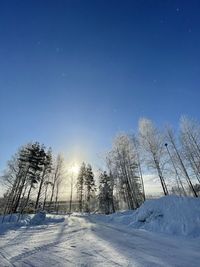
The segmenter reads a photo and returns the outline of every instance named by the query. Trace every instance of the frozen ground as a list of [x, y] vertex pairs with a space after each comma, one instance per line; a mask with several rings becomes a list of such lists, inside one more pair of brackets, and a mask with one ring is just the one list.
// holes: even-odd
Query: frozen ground
[[40, 267], [61, 266], [65, 267], [70, 266], [100, 266], [104, 267], [111, 266], [143, 266], [154, 267], [158, 266], [173, 267], [188, 267], [199, 266], [200, 260], [200, 242], [199, 238], [169, 236], [159, 233], [149, 232], [145, 230], [133, 229], [122, 224], [111, 224], [102, 219], [102, 216], [77, 216], [65, 217], [65, 221], [54, 221], [53, 219], [42, 225], [16, 226], [14, 229], [6, 228], [1, 232], [0, 239], [0, 266]]
[[158, 266], [171, 267], [200, 267], [200, 199], [188, 198], [183, 198], [175, 196], [169, 196], [154, 200], [147, 201], [136, 211], [128, 211], [116, 213], [108, 216], [102, 215], [85, 215], [75, 214], [69, 217], [67, 216], [47, 215], [43, 212], [34, 215], [26, 215], [17, 223], [18, 216], [13, 215], [9, 223], [9, 215], [5, 219], [4, 224], [0, 224], [0, 266], [4, 267], [8, 266], [25, 267], [25, 266], [40, 267], [61, 266], [59, 267], [76, 266], [100, 266], [104, 267], [115, 266], [121, 266], [154, 267]]

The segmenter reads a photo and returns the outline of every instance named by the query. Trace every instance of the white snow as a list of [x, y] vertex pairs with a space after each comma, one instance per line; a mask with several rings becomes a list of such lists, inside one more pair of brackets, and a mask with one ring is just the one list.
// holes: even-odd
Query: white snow
[[166, 234], [183, 236], [200, 237], [200, 199], [198, 198], [183, 197], [173, 196], [166, 196], [161, 198], [152, 200], [147, 200], [139, 209], [135, 211], [131, 211], [121, 212], [106, 216], [96, 216], [99, 220], [110, 223], [115, 224], [120, 224], [137, 229], [144, 229], [150, 231], [161, 233], [166, 233]]
[[47, 212], [42, 211], [35, 214], [28, 214], [30, 215], [25, 214], [19, 218], [21, 219], [19, 221], [18, 218], [19, 214], [14, 214], [5, 216], [4, 221], [4, 223], [2, 223], [2, 216], [0, 216], [0, 235], [4, 234], [3, 233], [12, 229], [16, 230], [16, 229], [24, 226], [39, 225], [46, 225], [51, 223], [55, 223], [62, 222], [65, 220], [64, 216], [48, 214], [45, 213]]
[[156, 232], [162, 232], [167, 234], [189, 236], [196, 237], [200, 236], [200, 199], [198, 198], [181, 197], [175, 196], [166, 196], [159, 199], [146, 201], [135, 213], [133, 222], [129, 225], [135, 228], [140, 228]]
[[[29, 223], [19, 226], [13, 218], [13, 223], [0, 224], [0, 266], [4, 267], [8, 266], [23, 267], [31, 266], [36, 267], [48, 267], [52, 266], [65, 267], [72, 266], [77, 267], [81, 266], [94, 267], [98, 266], [105, 267], [109, 266], [138, 267], [198, 267], [200, 260], [199, 215], [199, 200], [170, 197], [165, 197], [158, 200], [147, 201], [141, 208], [134, 212], [132, 211], [117, 213], [109, 216], [101, 215], [82, 215], [78, 214], [67, 217], [45, 214], [29, 215], [25, 218], [29, 218]], [[7, 228], [2, 231], [4, 224]], [[185, 207], [184, 213], [180, 210]], [[181, 230], [176, 227], [180, 225]]]

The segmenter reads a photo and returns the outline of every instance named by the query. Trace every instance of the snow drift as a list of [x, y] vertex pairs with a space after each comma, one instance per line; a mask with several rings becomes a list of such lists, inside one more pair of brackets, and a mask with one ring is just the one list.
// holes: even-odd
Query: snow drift
[[104, 220], [103, 215], [99, 220], [109, 223], [116, 224], [125, 225], [131, 228], [140, 229], [144, 229], [150, 231], [175, 235], [196, 237], [200, 236], [200, 199], [198, 198], [183, 197], [173, 196], [166, 196], [158, 199], [148, 200], [139, 208], [135, 211], [119, 212], [108, 216]]
[[159, 199], [146, 201], [138, 210], [134, 213], [133, 220], [130, 224], [131, 227], [144, 229], [156, 232], [160, 232], [170, 234], [177, 235], [194, 236], [192, 237], [200, 236], [200, 200], [197, 198], [182, 197], [174, 196], [166, 196]]
[[46, 214], [46, 212], [42, 211], [39, 212], [35, 214], [33, 214], [27, 215], [29, 214], [24, 214], [18, 221], [18, 214], [6, 215], [4, 221], [4, 223], [1, 223], [2, 221], [2, 216], [0, 216], [0, 230], [0, 234], [2, 234], [8, 230], [15, 229], [24, 226], [28, 226], [45, 225], [53, 223], [59, 223], [64, 221], [66, 217], [58, 215]]

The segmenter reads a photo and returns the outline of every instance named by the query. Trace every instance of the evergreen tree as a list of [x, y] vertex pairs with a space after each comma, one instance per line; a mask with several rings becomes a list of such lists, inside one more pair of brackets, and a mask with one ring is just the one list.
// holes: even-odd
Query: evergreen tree
[[[45, 153], [44, 148], [37, 142], [30, 144], [30, 143], [21, 148], [17, 154], [17, 158], [13, 161], [14, 165], [10, 163], [9, 168], [15, 167], [15, 171], [11, 173], [15, 175], [12, 178], [12, 185], [9, 190], [6, 207], [5, 206], [4, 214], [8, 213], [12, 214], [14, 212], [19, 211], [21, 215], [28, 204], [32, 188], [34, 188], [36, 183], [38, 183], [40, 180], [43, 167], [44, 161], [43, 161]], [[10, 218], [11, 220], [11, 215]]]
[[[46, 184], [44, 184], [46, 180], [47, 178], [48, 180], [50, 173], [51, 175], [52, 169], [52, 151], [50, 147], [47, 152], [46, 154], [44, 151], [43, 158], [43, 166], [42, 175], [41, 175], [39, 187], [36, 201], [35, 206], [35, 210], [37, 210], [39, 203], [40, 198], [43, 186]], [[46, 191], [45, 192], [46, 194]]]
[[86, 198], [85, 206], [85, 210], [86, 212], [90, 212], [90, 202], [91, 198], [93, 195], [96, 189], [95, 190], [95, 185], [94, 176], [91, 165], [89, 163], [86, 168], [86, 172], [84, 184], [85, 186], [85, 200]]
[[112, 175], [107, 175], [107, 174], [104, 170], [104, 172], [100, 174], [99, 181], [100, 185], [99, 186], [99, 193], [98, 197], [99, 203], [99, 210], [104, 213], [107, 214], [113, 213], [114, 211], [114, 206], [113, 187], [113, 182]]
[[84, 162], [83, 162], [80, 168], [77, 180], [77, 184], [76, 185], [77, 189], [77, 193], [79, 204], [79, 211], [82, 212], [83, 210], [83, 203], [84, 189], [84, 185], [86, 173], [86, 166]]
[[[29, 147], [27, 147], [28, 152], [29, 152], [26, 158], [24, 158], [25, 161], [28, 166], [28, 171], [26, 177], [25, 175], [25, 180], [27, 180], [28, 187], [29, 187], [27, 195], [23, 194], [23, 196], [21, 200], [21, 205], [20, 214], [22, 214], [27, 206], [28, 204], [31, 192], [34, 187], [34, 185], [40, 181], [43, 168], [44, 164], [44, 160], [45, 154], [44, 146], [39, 146], [41, 145], [37, 142], [35, 142]], [[26, 188], [25, 186], [25, 190], [26, 192]]]

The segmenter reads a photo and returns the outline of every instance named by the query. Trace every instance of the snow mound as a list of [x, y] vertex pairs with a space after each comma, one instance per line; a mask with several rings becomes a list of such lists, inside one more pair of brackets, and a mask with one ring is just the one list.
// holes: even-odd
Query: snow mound
[[63, 215], [59, 215], [47, 214], [46, 217], [45, 222], [46, 224], [53, 223], [57, 223], [64, 222], [66, 220], [67, 222], [67, 217], [66, 217]]
[[130, 211], [118, 212], [107, 216], [103, 215], [96, 215], [97, 219], [102, 222], [124, 226], [131, 228], [148, 230], [149, 231], [168, 234], [173, 235], [181, 236], [200, 237], [200, 198], [182, 197], [172, 195], [159, 198], [145, 201], [141, 207], [134, 211]]
[[[25, 214], [24, 214], [22, 218], [19, 219], [19, 214], [12, 214], [10, 215], [11, 214], [4, 216], [4, 220], [3, 224], [16, 224], [20, 226], [27, 225], [29, 224], [31, 219], [31, 215]], [[2, 214], [0, 217], [0, 224], [1, 226], [3, 216]]]
[[193, 237], [200, 236], [200, 199], [196, 198], [185, 197], [171, 196], [166, 196], [159, 199], [146, 201], [134, 214], [133, 219], [129, 226], [133, 227], [147, 230], [155, 232], [159, 232], [176, 235], [193, 236]]
[[20, 219], [18, 219], [19, 215], [19, 214], [6, 215], [4, 219], [4, 221], [2, 224], [2, 217], [4, 216], [0, 216], [0, 235], [7, 231], [7, 230], [11, 230], [16, 229], [20, 227], [26, 226], [28, 227], [40, 225], [46, 225], [50, 224], [59, 223], [65, 221], [65, 216], [56, 215], [46, 214], [46, 212], [45, 211], [41, 211], [35, 214], [23, 214]]
[[39, 225], [52, 223], [56, 223], [63, 222], [65, 220], [64, 216], [48, 214], [47, 215], [46, 211], [41, 211], [37, 213], [36, 213], [30, 221], [30, 225]]
[[36, 213], [30, 221], [30, 224], [33, 225], [40, 225], [45, 223], [46, 216], [46, 212], [45, 211], [41, 211], [37, 213]]
[[176, 235], [193, 236], [193, 237], [200, 236], [200, 199], [196, 198], [185, 197], [171, 196], [166, 196], [159, 199], [146, 201], [133, 215], [133, 219], [130, 226], [155, 232], [159, 232]]

